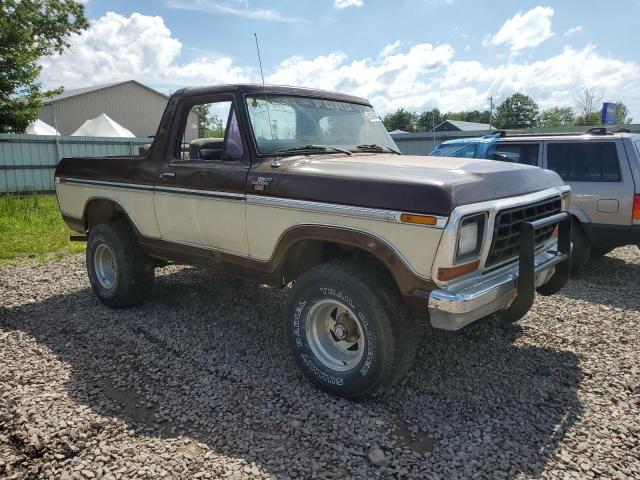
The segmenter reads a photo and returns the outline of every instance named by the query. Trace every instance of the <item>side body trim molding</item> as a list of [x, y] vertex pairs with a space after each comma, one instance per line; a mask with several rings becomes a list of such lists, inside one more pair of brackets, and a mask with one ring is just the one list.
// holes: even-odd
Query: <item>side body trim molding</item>
[[[369, 219], [391, 222], [396, 223], [401, 223], [401, 215], [404, 212], [346, 205], [301, 200], [266, 196], [252, 195], [250, 194], [246, 196], [248, 205], [268, 206], [278, 208], [286, 208], [317, 213], [326, 213], [336, 215]], [[446, 225], [447, 217], [435, 216], [437, 224], [433, 225], [422, 225], [428, 228], [437, 228], [442, 229]]]
[[[268, 206], [276, 208], [286, 208], [316, 213], [320, 213], [384, 221], [394, 223], [402, 223], [401, 218], [402, 213], [412, 213], [396, 211], [329, 203], [284, 198], [228, 192], [177, 187], [127, 183], [69, 177], [64, 177], [64, 182], [74, 184], [82, 184], [129, 189], [148, 190], [163, 193], [173, 193], [239, 200], [246, 200], [248, 205]], [[442, 229], [446, 226], [448, 218], [443, 216], [434, 216], [436, 220], [436, 225], [421, 225], [422, 227]], [[60, 177], [56, 177], [56, 182], [61, 183]]]

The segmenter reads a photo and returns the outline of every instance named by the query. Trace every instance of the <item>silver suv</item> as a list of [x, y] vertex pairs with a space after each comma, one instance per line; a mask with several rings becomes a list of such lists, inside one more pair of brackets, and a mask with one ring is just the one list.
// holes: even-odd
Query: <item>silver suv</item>
[[477, 138], [467, 138], [443, 142], [431, 152], [430, 156], [481, 158], [533, 165], [556, 171], [571, 188], [571, 204], [569, 210], [574, 217], [573, 248], [572, 263], [575, 269], [580, 268], [592, 257], [604, 255], [616, 247], [633, 244], [640, 245], [640, 134], [634, 134], [627, 131], [610, 132], [603, 128], [594, 128], [583, 134], [546, 134], [506, 135], [502, 132]]

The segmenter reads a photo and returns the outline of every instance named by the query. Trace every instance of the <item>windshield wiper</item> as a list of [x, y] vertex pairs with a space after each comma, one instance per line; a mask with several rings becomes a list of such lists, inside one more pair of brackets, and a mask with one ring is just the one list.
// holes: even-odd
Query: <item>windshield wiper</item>
[[356, 148], [361, 151], [383, 152], [386, 151], [393, 152], [393, 153], [401, 155], [401, 152], [392, 148], [387, 146], [383, 146], [375, 144], [361, 144], [363, 145], [358, 145]]
[[278, 149], [271, 152], [271, 154], [293, 153], [296, 152], [312, 151], [333, 152], [343, 153], [347, 155], [352, 155], [351, 151], [337, 147], [328, 145], [320, 145], [311, 144], [307, 145], [294, 147]]

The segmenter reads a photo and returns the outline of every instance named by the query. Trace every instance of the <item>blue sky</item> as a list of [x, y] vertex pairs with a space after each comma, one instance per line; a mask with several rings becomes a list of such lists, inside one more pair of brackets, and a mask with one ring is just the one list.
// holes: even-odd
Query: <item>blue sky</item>
[[607, 101], [623, 100], [640, 122], [640, 63], [638, 23], [640, 16], [640, 0], [626, 2], [613, 9], [606, 2], [570, 1], [543, 3], [539, 1], [401, 0], [390, 2], [367, 0], [285, 0], [278, 2], [251, 0], [167, 0], [151, 1], [91, 0], [85, 3], [92, 27], [74, 40], [72, 48], [61, 56], [43, 59], [43, 83], [48, 86], [64, 85], [71, 88], [134, 78], [165, 92], [187, 85], [259, 80], [253, 32], [259, 35], [266, 81], [341, 90], [368, 97], [381, 113], [400, 107], [420, 110], [436, 106], [444, 110], [487, 108], [486, 96], [493, 95], [497, 102], [517, 90], [531, 95], [544, 107], [572, 104], [581, 87], [594, 87]]

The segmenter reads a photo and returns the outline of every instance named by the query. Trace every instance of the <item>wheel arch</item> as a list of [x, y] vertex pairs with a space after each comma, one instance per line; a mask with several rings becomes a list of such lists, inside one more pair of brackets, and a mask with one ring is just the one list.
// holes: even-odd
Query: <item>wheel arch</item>
[[587, 213], [581, 207], [573, 205], [570, 205], [568, 210], [571, 215], [577, 220], [581, 223], [591, 223], [591, 220]]
[[406, 259], [391, 245], [383, 239], [367, 232], [342, 227], [319, 225], [299, 225], [289, 229], [283, 233], [278, 242], [271, 260], [273, 268], [286, 284], [316, 265], [344, 256], [348, 258], [353, 256], [379, 263], [391, 277], [403, 296], [412, 296], [416, 290], [431, 290], [435, 287], [429, 279], [421, 276], [413, 270]]
[[123, 205], [117, 200], [107, 197], [95, 196], [86, 200], [83, 210], [82, 221], [82, 225], [87, 233], [92, 227], [100, 223], [105, 223], [116, 218], [125, 218], [134, 231], [137, 237], [140, 235], [140, 230], [135, 223]]

